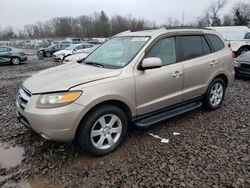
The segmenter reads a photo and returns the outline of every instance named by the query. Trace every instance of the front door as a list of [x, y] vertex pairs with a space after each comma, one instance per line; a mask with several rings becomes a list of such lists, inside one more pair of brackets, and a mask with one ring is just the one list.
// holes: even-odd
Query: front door
[[137, 109], [137, 114], [140, 115], [144, 114], [167, 107], [174, 104], [181, 102], [182, 98], [183, 76], [183, 67], [182, 63], [177, 63], [177, 59], [175, 43], [175, 37], [168, 37], [158, 40], [153, 46], [146, 54], [145, 57], [157, 57], [161, 59], [163, 66], [160, 68], [152, 69], [141, 71], [135, 70], [136, 97]]

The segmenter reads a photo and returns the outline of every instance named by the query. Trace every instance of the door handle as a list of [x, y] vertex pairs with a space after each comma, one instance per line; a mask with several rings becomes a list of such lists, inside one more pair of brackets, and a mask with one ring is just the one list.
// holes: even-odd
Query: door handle
[[178, 71], [176, 71], [171, 75], [175, 78], [179, 78], [182, 74], [182, 72]]
[[213, 60], [210, 62], [210, 66], [216, 66], [218, 64], [218, 60]]

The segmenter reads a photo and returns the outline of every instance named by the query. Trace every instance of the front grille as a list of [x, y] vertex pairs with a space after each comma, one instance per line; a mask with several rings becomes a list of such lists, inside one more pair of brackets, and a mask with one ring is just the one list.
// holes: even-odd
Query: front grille
[[31, 97], [31, 93], [26, 89], [21, 87], [18, 91], [17, 100], [21, 109], [24, 110], [28, 102]]
[[246, 64], [242, 63], [241, 66], [241, 67], [245, 68], [250, 69], [250, 64]]

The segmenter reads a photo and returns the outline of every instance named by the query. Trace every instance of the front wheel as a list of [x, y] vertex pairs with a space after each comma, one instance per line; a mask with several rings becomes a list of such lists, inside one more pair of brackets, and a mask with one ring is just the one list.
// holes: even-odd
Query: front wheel
[[220, 78], [217, 78], [213, 80], [209, 86], [206, 93], [204, 97], [204, 104], [205, 108], [209, 109], [210, 110], [214, 110], [218, 108], [222, 105], [224, 99], [226, 87], [224, 80]]
[[80, 125], [79, 129], [77, 133], [77, 141], [80, 147], [80, 149], [91, 155], [104, 155], [109, 153], [115, 150], [122, 142], [126, 136], [127, 132], [128, 123], [127, 118], [124, 112], [119, 108], [115, 106], [111, 105], [106, 105], [92, 111], [87, 117]]
[[18, 57], [15, 57], [11, 59], [11, 63], [15, 65], [21, 64], [19, 63], [21, 62], [20, 59]]

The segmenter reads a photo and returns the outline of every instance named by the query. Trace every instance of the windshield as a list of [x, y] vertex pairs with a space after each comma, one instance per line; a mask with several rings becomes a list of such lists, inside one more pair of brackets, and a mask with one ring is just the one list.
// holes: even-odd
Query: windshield
[[91, 54], [84, 60], [85, 64], [89, 62], [103, 65], [103, 67], [112, 68], [121, 68], [125, 66], [130, 63], [130, 62], [135, 56], [139, 51], [146, 43], [149, 39], [149, 37], [116, 37], [111, 39], [102, 45]]
[[72, 50], [76, 47], [78, 46], [76, 45], [70, 45], [70, 46], [65, 49], [68, 50]]

